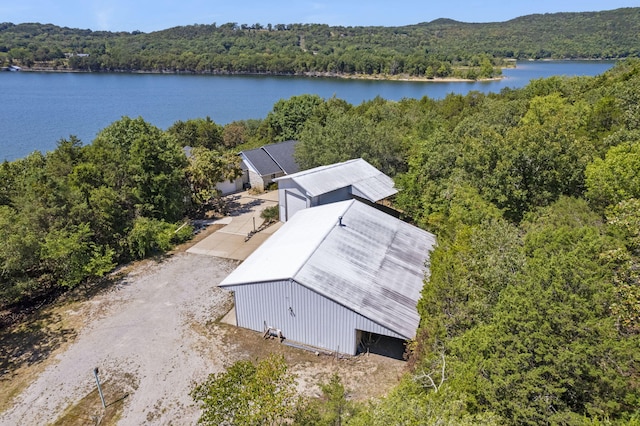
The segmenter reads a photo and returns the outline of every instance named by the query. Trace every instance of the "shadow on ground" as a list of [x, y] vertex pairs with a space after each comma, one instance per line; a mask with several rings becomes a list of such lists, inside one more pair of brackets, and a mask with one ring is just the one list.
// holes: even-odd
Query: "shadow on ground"
[[0, 379], [26, 365], [32, 365], [46, 359], [50, 353], [76, 334], [75, 330], [61, 326], [60, 315], [56, 314], [42, 313], [35, 319], [8, 330], [3, 330], [0, 334]]
[[261, 199], [254, 199], [248, 202], [242, 203], [238, 201], [240, 197], [235, 197], [227, 201], [227, 208], [229, 216], [238, 216], [242, 214], [248, 213], [252, 211], [257, 207], [261, 205], [266, 203], [266, 201]]
[[32, 300], [6, 307], [0, 314], [0, 380], [5, 379], [21, 367], [34, 365], [44, 360], [62, 344], [74, 338], [77, 332], [73, 326], [63, 319], [62, 314], [56, 311], [57, 307], [68, 306], [74, 302], [87, 300], [98, 294], [111, 288], [118, 282], [122, 282], [120, 273], [116, 273], [111, 276], [79, 287], [67, 293], [53, 292], [42, 297], [40, 301]]

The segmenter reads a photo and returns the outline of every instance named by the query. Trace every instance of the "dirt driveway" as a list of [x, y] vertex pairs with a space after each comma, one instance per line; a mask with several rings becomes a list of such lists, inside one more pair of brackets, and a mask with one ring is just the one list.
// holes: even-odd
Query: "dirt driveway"
[[[200, 414], [189, 395], [195, 383], [241, 359], [259, 360], [270, 353], [282, 353], [294, 373], [298, 375], [299, 390], [306, 395], [318, 394], [318, 383], [337, 373], [341, 376], [353, 399], [363, 399], [383, 394], [396, 383], [404, 368], [404, 362], [372, 355], [348, 359], [320, 356], [261, 338], [259, 333], [237, 328], [217, 321], [232, 307], [231, 294], [216, 287], [238, 264], [234, 261], [186, 252], [182, 250], [159, 261], [143, 261], [109, 289], [87, 300], [61, 307], [56, 321], [67, 323], [72, 320], [78, 325], [70, 342], [27, 369], [26, 386], [17, 386], [22, 391], [3, 405], [8, 408], [0, 415], [0, 425], [85, 424], [115, 424], [130, 425], [153, 424], [195, 424]], [[97, 393], [93, 370], [98, 367], [108, 407], [104, 411]], [[26, 376], [21, 369], [16, 374], [1, 377], [0, 386], [15, 387], [14, 382]]]

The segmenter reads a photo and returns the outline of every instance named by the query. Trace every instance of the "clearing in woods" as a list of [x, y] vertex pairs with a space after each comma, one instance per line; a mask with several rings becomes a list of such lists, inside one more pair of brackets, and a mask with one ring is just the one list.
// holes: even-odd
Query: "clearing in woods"
[[[185, 252], [187, 248], [216, 229], [212, 226], [194, 240], [162, 258], [140, 262], [121, 271], [105, 282], [90, 289], [81, 289], [0, 332], [0, 425], [77, 424], [195, 424], [201, 412], [188, 395], [194, 385], [238, 360], [259, 360], [271, 353], [282, 354], [298, 378], [298, 389], [306, 395], [320, 395], [318, 383], [327, 380], [335, 373], [340, 375], [352, 399], [361, 400], [382, 395], [397, 382], [404, 370], [405, 362], [375, 355], [338, 359], [282, 345], [276, 340], [264, 340], [261, 334], [222, 323], [220, 319], [232, 308], [232, 295], [216, 286], [238, 265], [236, 261]], [[103, 410], [92, 370], [98, 367], [107, 407]]]

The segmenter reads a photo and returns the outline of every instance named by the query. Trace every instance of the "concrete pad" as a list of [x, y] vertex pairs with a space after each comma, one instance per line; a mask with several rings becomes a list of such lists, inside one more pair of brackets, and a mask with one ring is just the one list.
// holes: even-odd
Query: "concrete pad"
[[276, 223], [263, 231], [255, 234], [246, 242], [246, 235], [223, 232], [224, 228], [212, 234], [187, 250], [189, 253], [206, 255], [236, 260], [244, 260], [278, 229], [282, 226], [282, 223]]
[[274, 202], [277, 204], [279, 200], [279, 195], [277, 190], [273, 190], [263, 194], [259, 195], [258, 198], [265, 200]]
[[227, 225], [231, 223], [232, 222], [232, 218], [230, 217], [223, 217], [223, 218], [216, 220], [213, 222], [211, 223], [214, 224]]
[[200, 254], [238, 260], [245, 260], [243, 259], [236, 259], [230, 255], [237, 250], [237, 247], [244, 243], [244, 236], [225, 233], [217, 231], [187, 250], [188, 253]]
[[264, 234], [270, 235], [274, 233], [284, 225], [284, 223], [282, 222], [277, 222], [271, 225], [259, 233]]
[[244, 214], [237, 217], [233, 217], [231, 222], [225, 227], [223, 232], [227, 233], [243, 235], [246, 236], [250, 232], [255, 230], [262, 224], [263, 220], [259, 214], [255, 215], [248, 214]]
[[238, 326], [237, 325], [236, 321], [235, 306], [231, 308], [231, 309], [220, 321], [220, 322], [234, 326]]
[[237, 244], [229, 254], [229, 258], [239, 260], [244, 260], [260, 246], [270, 235], [262, 234], [255, 234], [249, 241], [245, 242], [242, 239], [242, 244]]
[[278, 191], [272, 191], [255, 197], [244, 193], [234, 195], [232, 201], [234, 208], [230, 215], [215, 222], [215, 223], [227, 225], [210, 235], [187, 250], [188, 253], [200, 254], [236, 260], [244, 260], [270, 236], [283, 225], [280, 221], [255, 234], [247, 241], [244, 241], [251, 232], [258, 229], [264, 220], [259, 216], [264, 208], [277, 205]]

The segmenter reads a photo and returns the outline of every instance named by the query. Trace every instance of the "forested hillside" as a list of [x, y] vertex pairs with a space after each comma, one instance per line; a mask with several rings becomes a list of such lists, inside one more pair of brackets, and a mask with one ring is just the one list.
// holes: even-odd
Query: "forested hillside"
[[[45, 154], [36, 151], [25, 158], [0, 164], [0, 262], [0, 326], [30, 308], [82, 283], [91, 283], [113, 269], [116, 265], [169, 250], [174, 244], [191, 238], [193, 229], [184, 219], [197, 216], [216, 197], [215, 184], [241, 175], [238, 155], [225, 152], [223, 129], [209, 119], [202, 119], [178, 122], [165, 132], [138, 118], [124, 117], [100, 132], [91, 144], [85, 145], [74, 136], [59, 141], [56, 150]], [[182, 147], [193, 147], [188, 159]]]
[[151, 33], [116, 33], [65, 28], [49, 24], [0, 24], [0, 64], [14, 63], [28, 67], [101, 71], [137, 71], [166, 72], [373, 75], [403, 75], [431, 78], [442, 77], [485, 78], [497, 76], [506, 59], [557, 59], [594, 58], [603, 59], [637, 57], [640, 53], [640, 8], [627, 8], [602, 12], [531, 15], [500, 23], [473, 24], [441, 19], [432, 22], [400, 27], [334, 27], [318, 24], [240, 24], [234, 23], [184, 26]]
[[[640, 424], [640, 148], [640, 60], [623, 61], [599, 77], [537, 79], [524, 88], [493, 94], [449, 95], [442, 100], [408, 99], [393, 103], [380, 98], [355, 106], [338, 99], [304, 95], [277, 102], [264, 120], [231, 123], [223, 127], [208, 118], [175, 123], [166, 133], [138, 119], [123, 118], [106, 128], [87, 146], [72, 138], [60, 141], [57, 150], [0, 165], [0, 301], [5, 309], [15, 309], [37, 298], [101, 276], [117, 264], [162, 250], [186, 236], [175, 232], [186, 216], [198, 213], [209, 199], [211, 185], [238, 172], [232, 160], [237, 149], [290, 139], [301, 140], [296, 155], [304, 168], [362, 157], [394, 178], [400, 190], [395, 202], [405, 219], [437, 234], [439, 245], [432, 255], [419, 309], [422, 319], [417, 339], [410, 346], [409, 371], [398, 387], [386, 398], [352, 410], [342, 410], [346, 405], [309, 405], [289, 421], [312, 425], [337, 416], [343, 424]], [[188, 160], [181, 148], [184, 144], [200, 148]]]

